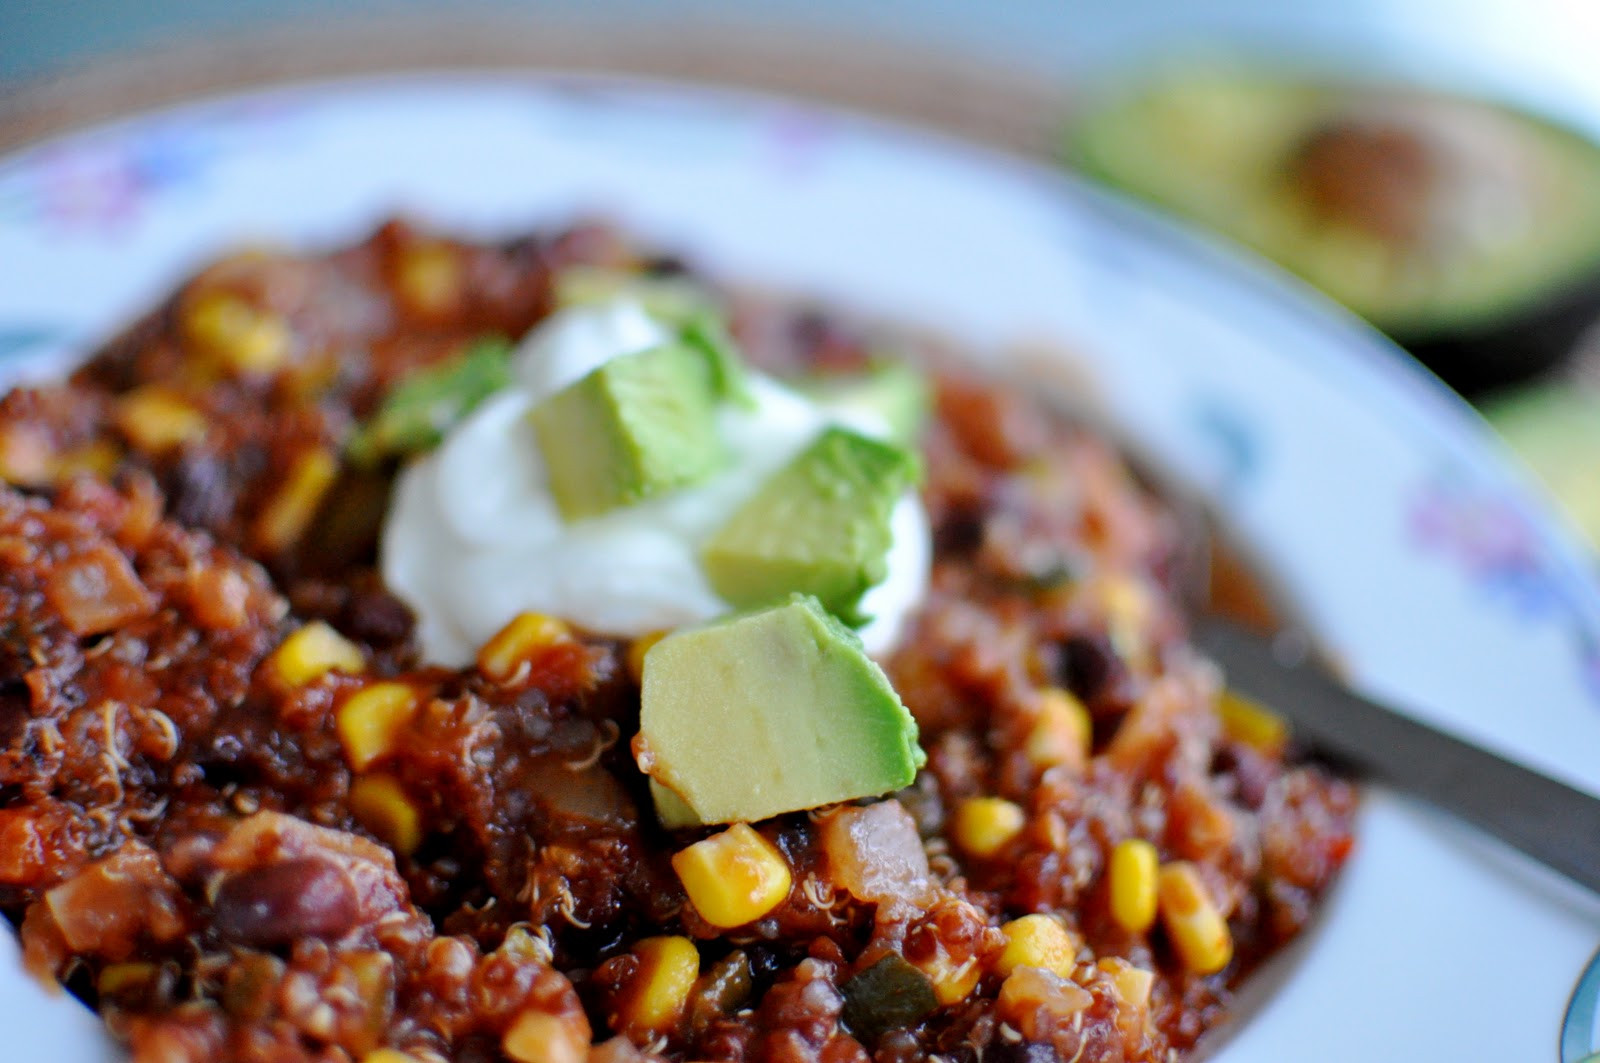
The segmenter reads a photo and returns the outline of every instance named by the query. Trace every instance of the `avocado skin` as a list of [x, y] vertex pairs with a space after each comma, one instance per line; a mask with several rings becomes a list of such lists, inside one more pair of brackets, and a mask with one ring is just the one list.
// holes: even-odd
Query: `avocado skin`
[[1580, 279], [1564, 285], [1534, 303], [1498, 318], [1493, 324], [1458, 331], [1421, 334], [1390, 333], [1390, 338], [1463, 396], [1475, 400], [1492, 390], [1529, 380], [1568, 361], [1585, 332], [1600, 322], [1600, 267]]
[[[1318, 279], [1302, 268], [1304, 252], [1241, 226], [1240, 211], [1217, 211], [1215, 201], [1188, 196], [1170, 177], [1177, 172], [1185, 182], [1232, 181], [1242, 174], [1251, 182], [1276, 180], [1288, 158], [1285, 147], [1313, 128], [1315, 115], [1353, 115], [1352, 102], [1435, 100], [1451, 109], [1491, 115], [1504, 126], [1520, 130], [1531, 157], [1559, 168], [1568, 185], [1600, 190], [1600, 142], [1557, 122], [1492, 100], [1433, 93], [1415, 85], [1347, 76], [1310, 76], [1270, 60], [1237, 55], [1222, 62], [1179, 63], [1155, 68], [1129, 79], [1080, 112], [1066, 132], [1063, 160], [1098, 182], [1230, 237], [1317, 285]], [[1516, 271], [1496, 272], [1508, 279], [1479, 303], [1437, 302], [1433, 306], [1373, 305], [1324, 283], [1324, 289], [1383, 332], [1446, 383], [1468, 398], [1531, 378], [1567, 360], [1584, 331], [1600, 317], [1600, 196], [1590, 191], [1565, 208], [1543, 211], [1541, 232], [1553, 221], [1578, 235], [1544, 263], [1523, 261]], [[1214, 91], [1219, 85], [1234, 106], [1278, 115], [1262, 124], [1243, 123], [1251, 131], [1218, 157], [1251, 158], [1252, 145], [1262, 145], [1260, 157], [1219, 178], [1205, 167], [1176, 166], [1168, 174], [1151, 176], [1149, 152], [1163, 137], [1178, 136], [1173, 127], [1145, 123], [1163, 121], [1148, 103]], [[1240, 196], [1255, 196], [1250, 183], [1229, 185], [1237, 209]], [[1181, 153], [1182, 145], [1169, 139], [1163, 144]], [[1167, 164], [1188, 161], [1172, 156]]]

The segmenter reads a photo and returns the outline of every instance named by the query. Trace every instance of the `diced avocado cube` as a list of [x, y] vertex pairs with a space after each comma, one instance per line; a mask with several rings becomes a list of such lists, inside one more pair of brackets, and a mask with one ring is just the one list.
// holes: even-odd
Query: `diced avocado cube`
[[657, 812], [657, 816], [663, 827], [674, 830], [690, 827], [704, 825], [704, 822], [688, 804], [672, 790], [653, 779], [649, 783], [650, 792]]
[[897, 502], [917, 477], [917, 459], [904, 448], [837, 427], [830, 427], [746, 501], [704, 547], [701, 560], [708, 580], [719, 595], [737, 607], [749, 607], [781, 600], [793, 592], [816, 596], [829, 611], [853, 623], [860, 619], [854, 614], [865, 592], [885, 577], [892, 540], [890, 516]]
[[556, 279], [556, 299], [559, 306], [593, 305], [625, 297], [635, 300], [655, 319], [676, 330], [684, 345], [703, 352], [711, 363], [713, 387], [718, 398], [748, 404], [750, 400], [744, 365], [729, 334], [722, 313], [712, 293], [684, 276], [660, 277], [620, 270], [591, 267], [575, 267], [562, 271]]
[[490, 396], [512, 383], [510, 345], [500, 338], [480, 340], [457, 357], [417, 371], [404, 378], [384, 400], [378, 411], [349, 439], [346, 452], [357, 465], [372, 466], [388, 458], [425, 452], [438, 445], [446, 432]]
[[724, 464], [726, 451], [716, 431], [713, 374], [704, 353], [679, 344], [671, 344], [611, 360], [534, 407], [530, 415], [547, 468], [552, 494], [566, 520], [601, 514], [700, 481]]
[[641, 769], [651, 777], [659, 814], [666, 826], [755, 821], [783, 813], [898, 790], [910, 784], [924, 761], [916, 725], [880, 667], [865, 652], [858, 638], [812, 598], [798, 595], [781, 605], [733, 616], [667, 636], [650, 649], [644, 660], [640, 730], [636, 750]]
[[926, 377], [907, 362], [885, 360], [875, 363], [864, 372], [820, 375], [798, 382], [797, 387], [820, 404], [845, 415], [860, 414], [882, 422], [887, 429], [891, 440], [909, 447], [915, 446], [928, 419], [932, 404], [931, 390]]

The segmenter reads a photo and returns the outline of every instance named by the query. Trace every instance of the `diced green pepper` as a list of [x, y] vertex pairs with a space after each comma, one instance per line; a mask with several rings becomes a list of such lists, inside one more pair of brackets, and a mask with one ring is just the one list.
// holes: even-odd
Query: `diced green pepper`
[[734, 950], [717, 962], [698, 979], [691, 997], [689, 1019], [690, 1029], [699, 1034], [716, 1019], [732, 1014], [746, 1005], [753, 991], [753, 969], [747, 954], [740, 950]]
[[844, 998], [843, 1017], [853, 1032], [870, 1045], [890, 1029], [913, 1027], [938, 1007], [938, 999], [929, 977], [898, 953], [889, 952], [870, 966], [850, 978], [841, 987]]

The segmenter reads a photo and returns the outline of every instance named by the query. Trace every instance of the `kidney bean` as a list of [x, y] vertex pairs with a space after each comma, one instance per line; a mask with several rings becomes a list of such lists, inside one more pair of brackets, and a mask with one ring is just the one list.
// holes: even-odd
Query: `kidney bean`
[[289, 943], [305, 937], [336, 937], [353, 929], [359, 917], [359, 904], [354, 886], [345, 870], [322, 858], [307, 857], [267, 865], [231, 875], [220, 885], [213, 907], [214, 926], [224, 939], [249, 945], [266, 946]]

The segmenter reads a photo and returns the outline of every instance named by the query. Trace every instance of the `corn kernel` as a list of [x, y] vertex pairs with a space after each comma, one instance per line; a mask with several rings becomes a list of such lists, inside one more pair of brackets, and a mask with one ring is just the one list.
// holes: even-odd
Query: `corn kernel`
[[914, 965], [928, 977], [940, 1007], [959, 1003], [969, 997], [976, 987], [982, 973], [977, 957], [967, 957], [958, 962], [941, 947], [933, 956], [915, 962]]
[[152, 454], [158, 454], [177, 447], [204, 434], [208, 425], [203, 414], [174, 390], [161, 384], [147, 384], [128, 393], [118, 400], [114, 416], [117, 427], [137, 449]]
[[590, 1048], [588, 1034], [575, 1029], [572, 1024], [555, 1015], [530, 1009], [515, 1019], [502, 1038], [502, 1051], [516, 1063], [585, 1063]]
[[418, 1063], [415, 1057], [402, 1051], [391, 1048], [380, 1048], [362, 1056], [359, 1063]]
[[264, 553], [276, 553], [293, 546], [304, 534], [338, 475], [339, 462], [330, 450], [319, 447], [303, 452], [293, 461], [279, 488], [256, 517], [252, 527], [255, 543]]
[[424, 316], [443, 316], [454, 308], [461, 294], [463, 273], [460, 257], [449, 245], [429, 243], [406, 248], [401, 252], [395, 275], [399, 297], [409, 310]]
[[682, 935], [646, 938], [634, 946], [633, 951], [639, 962], [638, 968], [619, 1007], [616, 1025], [618, 1030], [636, 1039], [671, 1033], [680, 1022], [699, 973], [699, 953], [692, 941]]
[[398, 743], [399, 734], [415, 713], [422, 699], [416, 689], [407, 684], [393, 681], [384, 681], [371, 684], [347, 697], [337, 711], [336, 725], [349, 765], [356, 771], [366, 770], [371, 764], [392, 752]]
[[373, 1014], [389, 1007], [389, 1000], [394, 990], [395, 976], [395, 961], [392, 955], [381, 950], [355, 950], [343, 955], [341, 966], [353, 977], [357, 999]]
[[1161, 867], [1158, 880], [1159, 910], [1169, 937], [1186, 967], [1198, 974], [1212, 974], [1226, 967], [1232, 956], [1232, 939], [1228, 926], [1207, 892], [1194, 865], [1186, 861], [1177, 861]]
[[238, 296], [227, 292], [215, 291], [197, 298], [182, 319], [187, 335], [201, 350], [235, 373], [251, 375], [271, 373], [282, 366], [287, 359], [292, 343], [292, 337], [286, 323], [277, 315], [254, 306]]
[[1224, 735], [1230, 739], [1275, 757], [1281, 754], [1288, 740], [1288, 727], [1283, 718], [1245, 697], [1230, 690], [1225, 690], [1218, 700], [1218, 710]]
[[421, 842], [423, 834], [420, 812], [395, 779], [387, 775], [375, 774], [357, 778], [351, 785], [349, 803], [352, 812], [359, 822], [401, 855], [410, 855]]
[[969, 854], [983, 858], [993, 857], [1020, 833], [1025, 823], [1024, 809], [1014, 803], [999, 797], [975, 797], [962, 800], [955, 809], [952, 832], [957, 843]]
[[1069, 929], [1058, 918], [1042, 914], [1030, 914], [1007, 923], [1001, 928], [1007, 942], [995, 963], [996, 972], [1004, 976], [1023, 966], [1040, 968], [1068, 978], [1076, 967], [1078, 943]]
[[1118, 624], [1140, 626], [1148, 616], [1150, 608], [1149, 596], [1139, 582], [1131, 576], [1123, 574], [1113, 574], [1104, 579], [1097, 587], [1098, 597], [1108, 619], [1114, 625]]
[[1092, 726], [1089, 713], [1078, 698], [1065, 689], [1051, 688], [1042, 692], [1038, 714], [1025, 742], [1024, 751], [1030, 762], [1043, 769], [1066, 763], [1081, 769], [1088, 761], [1092, 737]]
[[1154, 922], [1157, 906], [1158, 853], [1152, 844], [1142, 839], [1130, 838], [1117, 843], [1111, 854], [1109, 872], [1110, 911], [1115, 922], [1130, 933], [1141, 934], [1147, 931]]
[[562, 620], [542, 614], [529, 612], [520, 614], [483, 645], [477, 656], [478, 669], [491, 679], [502, 682], [514, 677], [522, 664], [529, 661], [542, 650], [571, 638], [570, 629]]
[[792, 885], [792, 872], [780, 852], [747, 824], [738, 823], [673, 855], [671, 862], [694, 908], [706, 922], [724, 929], [740, 926], [765, 916], [786, 898]]
[[1151, 614], [1151, 599], [1141, 584], [1129, 576], [1115, 575], [1108, 578], [1098, 586], [1099, 599], [1106, 618], [1108, 636], [1119, 656], [1137, 666], [1147, 662], [1150, 653], [1145, 633]]
[[365, 660], [357, 647], [324, 622], [314, 621], [303, 626], [287, 637], [265, 662], [282, 684], [290, 688], [302, 687], [333, 670], [359, 675], [365, 669]]
[[649, 633], [639, 637], [629, 644], [625, 657], [625, 663], [630, 676], [636, 684], [641, 684], [643, 680], [645, 655], [670, 632], [663, 630]]
[[124, 962], [109, 964], [101, 969], [95, 985], [100, 996], [112, 996], [131, 990], [135, 990], [147, 984], [158, 975], [159, 969], [156, 964], [145, 962]]
[[98, 439], [61, 453], [52, 464], [51, 477], [61, 482], [78, 475], [83, 474], [105, 479], [110, 477], [123, 457], [117, 445], [108, 439]]

